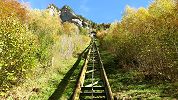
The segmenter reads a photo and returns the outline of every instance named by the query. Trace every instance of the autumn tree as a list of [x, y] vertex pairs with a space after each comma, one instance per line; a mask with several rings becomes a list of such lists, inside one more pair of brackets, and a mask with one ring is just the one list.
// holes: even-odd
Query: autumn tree
[[136, 9], [129, 7], [126, 8], [124, 15], [121, 22], [119, 23], [111, 24], [111, 26], [108, 32], [104, 38], [102, 42], [104, 47], [115, 55], [115, 57], [119, 59], [118, 63], [124, 67], [127, 68], [138, 68], [139, 72], [143, 74], [145, 77], [148, 76], [152, 79], [168, 80], [172, 81], [176, 81], [178, 77], [177, 63], [178, 55], [178, 51], [177, 53], [178, 47], [178, 24], [177, 1], [175, 0], [156, 0], [147, 8], [142, 8]]

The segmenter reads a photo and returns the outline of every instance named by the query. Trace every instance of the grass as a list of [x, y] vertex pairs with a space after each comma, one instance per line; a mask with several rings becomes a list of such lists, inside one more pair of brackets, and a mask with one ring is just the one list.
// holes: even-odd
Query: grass
[[[8, 100], [12, 100], [11, 98], [23, 100], [47, 100], [54, 91], [59, 83], [60, 83], [64, 76], [67, 72], [72, 66], [76, 59], [77, 58], [72, 58], [69, 60], [64, 60], [59, 62], [60, 64], [60, 68], [50, 68], [50, 67], [45, 70], [44, 69], [40, 69], [41, 72], [42, 70], [42, 73], [37, 73], [37, 75], [35, 75], [34, 79], [30, 79], [28, 80], [23, 84], [13, 89], [13, 90], [10, 95], [7, 99]], [[39, 69], [37, 70], [39, 71]], [[60, 69], [61, 68], [63, 69]]]
[[174, 100], [178, 99], [178, 91], [177, 93], [178, 88], [177, 83], [174, 83], [162, 80], [147, 80], [143, 78], [145, 77], [141, 75], [137, 69], [127, 69], [127, 70], [119, 66], [113, 55], [105, 51], [102, 51], [101, 56], [104, 63], [105, 69], [113, 92], [114, 96], [118, 98], [119, 100], [124, 98], [137, 99], [142, 98], [140, 99], [147, 100]]
[[74, 72], [72, 76], [71, 78], [70, 76], [70, 80], [68, 86], [67, 85], [66, 89], [63, 94], [61, 98], [61, 100], [68, 100], [71, 96], [73, 92], [73, 90], [75, 87], [78, 76], [82, 66], [84, 62], [85, 61], [82, 61], [79, 66], [78, 68], [77, 66], [77, 68]]

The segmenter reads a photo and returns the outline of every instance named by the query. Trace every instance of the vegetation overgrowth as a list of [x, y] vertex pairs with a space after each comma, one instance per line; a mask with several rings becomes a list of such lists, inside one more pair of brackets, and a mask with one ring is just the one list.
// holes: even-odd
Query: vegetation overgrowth
[[[126, 86], [130, 83], [135, 81], [139, 83], [144, 81], [145, 83], [152, 82], [158, 86], [158, 84], [169, 83], [173, 85], [168, 88], [168, 90], [166, 85], [162, 86], [160, 91], [168, 94], [167, 96], [178, 98], [177, 86], [178, 78], [178, 4], [177, 0], [154, 0], [149, 6], [148, 8], [139, 8], [137, 9], [129, 7], [130, 6], [126, 7], [123, 17], [121, 21], [112, 23], [109, 29], [104, 31], [99, 31], [98, 36], [100, 39], [101, 46], [103, 50], [107, 51], [110, 55], [108, 59], [110, 64], [115, 64], [110, 68], [117, 70], [118, 74], [122, 70], [130, 75], [125, 77], [126, 79], [122, 79], [126, 85]], [[118, 78], [118, 84], [117, 84], [116, 80], [113, 82], [118, 85], [122, 81]], [[115, 92], [120, 91], [118, 88], [115, 87]], [[109, 74], [113, 74], [113, 71], [107, 73]], [[163, 91], [165, 88], [167, 92]], [[117, 79], [115, 76], [113, 79], [116, 79]], [[159, 96], [162, 94], [156, 94]], [[107, 65], [110, 66], [112, 65]], [[124, 75], [126, 74], [121, 74]], [[130, 89], [126, 90], [127, 91]]]
[[[137, 9], [129, 7], [126, 7], [125, 12], [121, 21], [110, 24], [100, 24], [92, 23], [91, 27], [95, 28], [98, 32], [97, 36], [99, 37], [101, 46], [103, 51], [102, 56], [107, 74], [113, 91], [115, 96], [138, 99], [142, 98], [145, 99], [169, 99], [178, 98], [178, 40], [178, 0], [154, 0], [149, 6], [148, 8], [141, 8]], [[0, 99], [18, 99], [22, 100], [47, 99], [52, 94], [63, 77], [70, 69], [75, 61], [78, 54], [83, 49], [84, 49], [89, 41], [89, 39], [86, 35], [87, 29], [78, 27], [74, 24], [67, 22], [62, 22], [58, 15], [58, 11], [54, 11], [52, 15], [49, 9], [42, 10], [36, 9], [30, 9], [15, 0], [0, 0], [0, 77]], [[72, 91], [69, 85], [66, 90], [67, 92], [62, 97], [62, 99], [66, 99], [71, 94], [67, 91]], [[74, 82], [71, 82], [72, 87]]]
[[63, 77], [66, 72], [72, 67], [72, 63], [76, 60], [75, 58], [87, 45], [90, 39], [87, 35], [87, 30], [83, 28], [79, 28], [74, 24], [66, 22], [63, 24], [56, 10], [52, 16], [49, 9], [42, 10], [36, 9], [31, 9], [21, 4], [15, 0], [0, 0], [0, 61], [0, 99], [26, 99], [35, 98], [42, 99], [46, 99], [50, 96], [57, 86]]

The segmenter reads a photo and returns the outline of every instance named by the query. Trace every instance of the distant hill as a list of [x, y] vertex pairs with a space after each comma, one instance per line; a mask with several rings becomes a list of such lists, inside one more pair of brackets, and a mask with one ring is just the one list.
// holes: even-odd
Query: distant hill
[[52, 14], [53, 14], [55, 10], [59, 13], [59, 16], [63, 22], [66, 22], [67, 21], [75, 24], [80, 27], [90, 27], [91, 23], [93, 23], [93, 22], [80, 15], [75, 14], [75, 13], [71, 8], [71, 7], [66, 5], [61, 8], [61, 9], [54, 5], [55, 4], [51, 4], [46, 8], [49, 9], [50, 9], [51, 13]]
[[107, 29], [110, 27], [110, 23], [108, 24], [103, 24], [105, 23], [99, 24], [98, 24], [90, 20], [89, 20], [81, 15], [77, 15], [72, 9], [70, 6], [66, 5], [64, 5], [61, 9], [56, 6], [57, 5], [51, 4], [50, 4], [47, 9], [50, 9], [52, 15], [53, 15], [55, 10], [56, 11], [59, 13], [59, 16], [63, 22], [70, 22], [75, 24], [80, 27], [91, 28], [96, 30]]

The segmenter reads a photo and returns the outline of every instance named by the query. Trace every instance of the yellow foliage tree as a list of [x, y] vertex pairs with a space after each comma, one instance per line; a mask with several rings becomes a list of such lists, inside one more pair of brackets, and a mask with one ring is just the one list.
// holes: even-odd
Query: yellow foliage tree
[[177, 1], [175, 0], [155, 0], [147, 9], [145, 8], [134, 9], [134, 8], [127, 7], [121, 22], [116, 24], [111, 25], [110, 29], [106, 35], [103, 40], [103, 45], [108, 45], [104, 47], [111, 52], [117, 57], [119, 58], [119, 64], [123, 66], [126, 66], [130, 68], [137, 67], [142, 74], [146, 76], [147, 75], [157, 79], [176, 81], [178, 77], [178, 72], [177, 68], [178, 62], [177, 63], [178, 55], [178, 41], [178, 23], [177, 25], [178, 19], [178, 14]]

